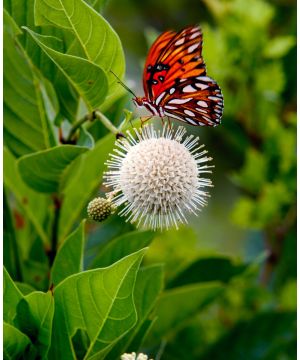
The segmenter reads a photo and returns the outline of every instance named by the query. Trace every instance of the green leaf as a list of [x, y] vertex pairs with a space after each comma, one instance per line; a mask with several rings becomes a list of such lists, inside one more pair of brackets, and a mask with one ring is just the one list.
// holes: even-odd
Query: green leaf
[[74, 351], [71, 345], [71, 339], [75, 334], [78, 329], [86, 331], [90, 344], [84, 359], [94, 359], [101, 360], [115, 343], [131, 329], [135, 324], [137, 320], [137, 316], [133, 300], [133, 295], [136, 275], [145, 250], [145, 248], [124, 258], [111, 266], [106, 268], [86, 271], [69, 277], [59, 284], [54, 291], [55, 304], [54, 327], [51, 350], [49, 356], [54, 359], [58, 359], [62, 358], [66, 360], [74, 358]]
[[34, 68], [30, 59], [22, 47], [16, 36], [21, 32], [8, 13], [4, 10], [4, 37], [5, 49], [3, 54], [4, 68], [4, 85], [5, 89], [4, 96], [4, 127], [5, 143], [15, 155], [19, 156], [50, 147], [55, 144], [52, 128], [50, 124], [50, 119], [46, 110], [45, 97], [47, 97], [45, 85], [40, 76]]
[[86, 2], [92, 6], [97, 12], [101, 12], [105, 6], [108, 0], [85, 0], [85, 2]]
[[60, 146], [54, 147], [48, 150], [42, 151], [29, 155], [23, 156], [18, 162], [18, 167], [23, 180], [29, 186], [39, 192], [52, 193], [60, 191], [60, 184], [67, 168], [78, 156], [87, 151], [87, 148], [85, 148], [73, 145], [62, 145]]
[[4, 222], [3, 231], [3, 263], [7, 270], [12, 276], [16, 280], [22, 281], [22, 275], [20, 253], [18, 247], [16, 233], [14, 226], [15, 226], [12, 215], [9, 205], [6, 191], [4, 188], [3, 195], [3, 218]]
[[232, 262], [231, 259], [223, 257], [212, 257], [210, 258], [200, 258], [189, 264], [183, 269], [168, 283], [167, 287], [170, 288], [182, 286], [194, 283], [217, 281], [226, 283], [230, 281], [233, 277], [238, 275], [245, 271], [248, 265], [237, 265]]
[[80, 272], [83, 270], [83, 266], [84, 240], [84, 229], [85, 221], [83, 221], [74, 232], [70, 235], [68, 237], [59, 249], [54, 261], [53, 266], [51, 271], [50, 284], [54, 283], [54, 288], [63, 280], [69, 276]]
[[23, 283], [15, 281], [15, 284], [20, 292], [24, 295], [27, 295], [36, 290], [30, 285], [26, 283]]
[[4, 151], [3, 155], [4, 159], [4, 183], [7, 188], [13, 193], [19, 204], [23, 209], [26, 215], [30, 221], [33, 225], [37, 233], [40, 237], [44, 244], [48, 244], [48, 236], [45, 231], [42, 225], [44, 218], [45, 214], [41, 211], [37, 211], [37, 206], [46, 210], [49, 203], [49, 199], [44, 195], [37, 193], [27, 186], [23, 181], [19, 173], [17, 166], [17, 162], [13, 155], [4, 146]]
[[124, 257], [132, 253], [150, 245], [156, 233], [149, 231], [133, 231], [120, 236], [114, 239], [107, 244], [103, 248], [93, 262], [92, 268], [105, 267], [110, 265]]
[[134, 328], [120, 340], [106, 356], [106, 360], [119, 358], [123, 353], [137, 351], [138, 347], [133, 346], [140, 346], [145, 336], [152, 324], [152, 320], [147, 319], [156, 302], [159, 295], [163, 287], [163, 268], [160, 264], [139, 269], [134, 292], [134, 301], [136, 308], [138, 319], [138, 321]]
[[[35, 5], [35, 23], [40, 26], [47, 25], [55, 26], [70, 30], [73, 34], [81, 51], [88, 60], [100, 66], [107, 74], [111, 70], [120, 77], [124, 75], [125, 65], [124, 56], [120, 40], [118, 36], [105, 19], [82, 0], [72, 1], [74, 0], [36, 0]], [[116, 84], [117, 80], [109, 73], [109, 87], [111, 88], [112, 84]]]
[[31, 343], [29, 338], [15, 327], [11, 325], [4, 322], [3, 327], [3, 349], [4, 359], [9, 360], [20, 359], [25, 352], [27, 347], [30, 346]]
[[267, 360], [280, 359], [296, 359], [296, 314], [293, 312], [286, 312], [278, 313], [267, 312], [259, 314], [252, 319], [239, 323], [218, 341], [214, 343], [201, 359], [204, 360], [209, 359], [220, 360], [224, 360], [224, 354], [230, 354], [230, 360], [240, 360], [241, 356], [248, 360], [252, 360], [263, 359]]
[[264, 50], [264, 56], [267, 58], [280, 58], [287, 54], [290, 50], [292, 47], [296, 45], [296, 40], [294, 36], [288, 35], [284, 35], [286, 36], [279, 36], [269, 40]]
[[14, 321], [18, 328], [29, 337], [37, 350], [38, 355], [42, 358], [47, 358], [47, 354], [51, 343], [52, 323], [54, 312], [54, 300], [51, 291], [46, 292], [48, 293], [38, 292], [33, 292], [23, 298], [19, 303], [17, 307], [17, 315]]
[[163, 338], [168, 338], [172, 335], [189, 319], [219, 296], [223, 290], [223, 286], [217, 282], [213, 282], [211, 283], [190, 285], [165, 291], [158, 300], [154, 314], [157, 318], [157, 319], [150, 333], [150, 343], [155, 343]]
[[7, 323], [13, 324], [14, 316], [15, 318], [17, 306], [19, 302], [23, 297], [22, 293], [20, 292], [8, 273], [4, 267], [3, 269], [3, 315], [4, 321], [9, 322]]
[[92, 111], [99, 107], [106, 97], [108, 89], [107, 79], [106, 75], [100, 66], [97, 65], [88, 60], [75, 56], [61, 53], [47, 46], [47, 41], [49, 37], [46, 37], [38, 34], [25, 27], [25, 29], [32, 37], [35, 41], [51, 59], [67, 78], [81, 96], [89, 110]]

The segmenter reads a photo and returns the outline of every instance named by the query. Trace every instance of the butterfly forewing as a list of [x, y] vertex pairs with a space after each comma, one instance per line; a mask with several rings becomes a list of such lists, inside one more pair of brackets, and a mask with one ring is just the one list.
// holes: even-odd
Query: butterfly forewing
[[223, 97], [220, 89], [214, 80], [206, 76], [206, 69], [202, 55], [202, 33], [199, 27], [190, 27], [177, 33], [170, 31], [163, 33], [152, 46], [149, 52], [146, 62], [144, 72], [144, 87], [146, 98], [157, 106], [162, 108], [166, 115], [193, 125], [200, 125], [215, 126], [219, 124], [221, 119], [223, 107]]

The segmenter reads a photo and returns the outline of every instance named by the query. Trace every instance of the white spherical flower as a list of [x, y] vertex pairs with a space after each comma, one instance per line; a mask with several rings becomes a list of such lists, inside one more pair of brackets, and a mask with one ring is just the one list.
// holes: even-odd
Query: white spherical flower
[[[137, 356], [135, 352], [131, 352], [133, 353], [128, 354], [130, 353], [125, 353], [122, 355], [121, 356], [121, 360], [148, 360], [148, 358], [148, 356], [142, 353], [139, 353]], [[153, 360], [151, 359], [149, 359], [149, 360]]]
[[178, 223], [186, 222], [186, 213], [196, 213], [199, 208], [205, 205], [209, 194], [202, 189], [212, 185], [210, 179], [201, 177], [202, 173], [211, 173], [212, 166], [207, 164], [211, 159], [203, 149], [204, 145], [199, 146], [198, 139], [191, 135], [184, 138], [185, 130], [182, 126], [175, 131], [165, 126], [161, 132], [156, 130], [151, 126], [145, 126], [139, 133], [135, 128], [136, 140], [128, 130], [128, 137], [117, 141], [114, 154], [110, 154], [110, 158], [107, 162], [108, 170], [105, 174], [106, 185], [110, 186], [114, 189], [109, 195], [116, 206], [125, 205], [120, 214], [126, 216], [128, 220], [140, 226], [155, 229], [169, 228], [174, 225], [178, 228]]

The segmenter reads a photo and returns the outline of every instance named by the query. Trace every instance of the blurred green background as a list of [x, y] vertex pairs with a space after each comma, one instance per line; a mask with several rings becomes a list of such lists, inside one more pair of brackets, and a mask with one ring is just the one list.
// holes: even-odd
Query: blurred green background
[[[119, 35], [126, 55], [126, 84], [141, 96], [143, 68], [148, 49], [159, 34], [168, 29], [179, 30], [189, 25], [200, 24], [204, 35], [203, 57], [206, 63], [208, 75], [216, 80], [222, 89], [225, 104], [222, 124], [216, 128], [186, 127], [188, 132], [198, 136], [214, 160], [213, 183], [208, 204], [198, 216], [190, 216], [188, 225], [172, 230], [155, 233], [144, 264], [163, 263], [165, 268], [165, 283], [167, 296], [177, 287], [219, 280], [225, 284], [222, 294], [211, 300], [209, 306], [199, 305], [190, 298], [184, 299], [190, 312], [181, 317], [181, 308], [175, 300], [171, 311], [175, 312], [176, 323], [164, 330], [164, 316], [160, 327], [161, 337], [152, 332], [144, 345], [144, 351], [159, 360], [199, 359], [204, 360], [291, 360], [296, 359], [296, 101], [296, 2], [288, 0], [267, 1], [263, 0], [143, 0], [85, 0], [102, 13]], [[46, 250], [31, 225], [24, 221], [22, 207], [14, 197], [9, 197], [15, 224], [25, 275], [23, 281], [40, 290], [47, 291], [49, 267]], [[87, 242], [85, 252], [85, 270], [101, 266], [103, 245], [134, 227], [115, 214], [102, 224], [87, 221]], [[124, 93], [100, 109], [117, 125], [124, 119], [124, 109], [135, 110], [130, 95]], [[40, 194], [35, 209], [47, 233], [51, 233], [53, 210], [48, 199]], [[86, 128], [97, 142], [107, 131], [100, 122], [92, 122]], [[15, 272], [8, 258], [6, 266], [11, 274]], [[10, 151], [18, 157], [18, 149], [11, 145]], [[13, 167], [15, 160], [11, 154], [7, 163]], [[101, 186], [98, 193], [103, 195], [106, 189]], [[159, 118], [150, 121], [161, 126]], [[13, 140], [6, 135], [8, 145]], [[80, 220], [87, 215], [83, 210]], [[13, 171], [8, 177], [15, 179]], [[7, 216], [7, 223], [13, 221]], [[174, 121], [175, 126], [183, 125]]]
[[[142, 72], [147, 51], [157, 35], [168, 29], [178, 30], [191, 24], [200, 24], [204, 34], [203, 56], [207, 66], [208, 75], [217, 80], [223, 92], [225, 105], [222, 124], [216, 128], [199, 128], [187, 127], [188, 131], [198, 135], [214, 159], [215, 168], [213, 174], [214, 187], [208, 205], [198, 217], [192, 216], [188, 226], [182, 226], [179, 231], [172, 230], [156, 235], [147, 256], [147, 263], [159, 261], [166, 263], [167, 281], [196, 258], [215, 256], [228, 256], [236, 263], [258, 263], [257, 267], [246, 276], [235, 280], [222, 300], [203, 314], [197, 316], [165, 345], [163, 359], [296, 359], [294, 342], [295, 316], [287, 311], [294, 310], [296, 306], [296, 71], [296, 2], [292, 1], [194, 0], [146, 0], [142, 2], [137, 0], [111, 1], [107, 3], [104, 15], [119, 34], [125, 51], [127, 63], [127, 83], [138, 95], [142, 95]], [[113, 118], [122, 118], [121, 109], [132, 107], [129, 96], [108, 114]], [[112, 230], [107, 223], [102, 227], [91, 228], [90, 245], [100, 232]], [[155, 118], [152, 123], [160, 123]]]

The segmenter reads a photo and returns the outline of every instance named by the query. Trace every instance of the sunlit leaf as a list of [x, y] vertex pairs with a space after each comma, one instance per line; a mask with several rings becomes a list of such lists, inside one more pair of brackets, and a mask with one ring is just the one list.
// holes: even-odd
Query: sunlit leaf
[[[48, 25], [62, 27], [70, 30], [73, 34], [86, 59], [98, 65], [108, 73], [110, 69], [121, 78], [123, 75], [125, 66], [123, 50], [119, 38], [115, 32], [102, 16], [96, 12], [88, 5], [84, 1], [80, 0], [75, 1], [71, 0], [59, 1], [61, 0], [37, 0], [35, 3], [35, 19], [36, 25]], [[116, 80], [110, 73], [109, 78], [109, 87], [111, 88], [112, 84], [116, 84]]]
[[155, 265], [140, 269], [137, 276], [134, 294], [134, 301], [136, 308], [138, 319], [136, 326], [116, 344], [113, 348], [107, 355], [105, 359], [109, 360], [110, 359], [119, 358], [125, 351], [130, 353], [136, 351], [142, 343], [146, 334], [147, 334], [153, 323], [152, 319], [148, 319], [149, 314], [155, 305], [163, 286], [163, 270], [161, 265]]
[[133, 300], [133, 295], [136, 275], [145, 250], [143, 249], [124, 258], [111, 266], [106, 268], [87, 271], [69, 277], [59, 284], [54, 291], [55, 304], [54, 327], [60, 331], [53, 331], [52, 346], [50, 352], [50, 357], [55, 358], [73, 359], [73, 350], [71, 344], [71, 339], [79, 328], [86, 332], [90, 343], [84, 359], [94, 359], [101, 360], [115, 343], [131, 329], [135, 324], [137, 320], [137, 316]]
[[102, 68], [88, 60], [75, 56], [61, 53], [47, 46], [48, 37], [37, 34], [27, 28], [25, 28], [30, 34], [36, 42], [58, 67], [78, 92], [85, 102], [89, 110], [92, 111], [99, 107], [105, 98], [108, 90], [107, 78]]

